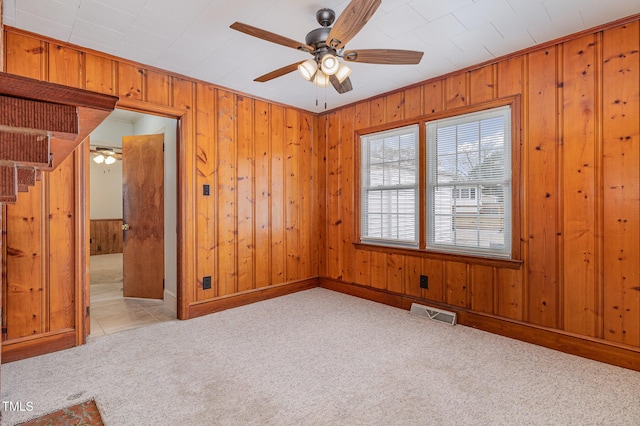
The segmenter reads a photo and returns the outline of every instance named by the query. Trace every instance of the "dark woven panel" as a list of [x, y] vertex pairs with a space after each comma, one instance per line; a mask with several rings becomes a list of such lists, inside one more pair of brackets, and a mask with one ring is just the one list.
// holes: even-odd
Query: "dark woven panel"
[[5, 203], [15, 203], [17, 199], [17, 172], [15, 166], [0, 166], [0, 202]]
[[17, 168], [17, 177], [18, 185], [34, 186], [36, 181], [36, 168]]
[[78, 134], [79, 126], [77, 110], [76, 106], [65, 105], [4, 96], [0, 96], [0, 125], [12, 127], [31, 129], [35, 129], [52, 132], [59, 132], [73, 134]]
[[35, 165], [39, 165], [46, 168], [49, 164], [50, 152], [49, 137], [41, 135], [11, 133], [0, 131], [0, 159], [24, 164]]

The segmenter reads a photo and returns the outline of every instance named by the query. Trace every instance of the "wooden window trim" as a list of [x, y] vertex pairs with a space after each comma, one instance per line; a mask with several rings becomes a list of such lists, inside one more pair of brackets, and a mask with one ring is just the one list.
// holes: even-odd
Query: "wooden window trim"
[[[516, 95], [497, 99], [477, 104], [464, 106], [428, 114], [416, 118], [378, 125], [354, 131], [356, 144], [354, 160], [356, 176], [354, 194], [361, 194], [361, 149], [360, 138], [365, 135], [417, 124], [419, 125], [419, 215], [419, 248], [400, 246], [379, 245], [361, 241], [361, 217], [362, 209], [360, 196], [355, 197], [355, 223], [353, 240], [356, 248], [361, 249], [425, 257], [444, 260], [459, 261], [475, 264], [503, 267], [513, 269], [519, 269], [522, 264], [521, 241], [521, 164], [521, 118], [520, 95]], [[512, 180], [512, 248], [511, 257], [507, 259], [483, 256], [454, 254], [434, 251], [426, 249], [426, 232], [427, 220], [426, 201], [427, 191], [426, 176], [426, 123], [432, 121], [500, 107], [511, 106], [511, 148], [512, 162], [511, 166]]]

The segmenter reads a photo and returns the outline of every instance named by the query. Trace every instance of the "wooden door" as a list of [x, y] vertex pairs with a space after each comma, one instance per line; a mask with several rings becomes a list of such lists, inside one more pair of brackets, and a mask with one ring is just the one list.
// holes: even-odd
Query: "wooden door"
[[157, 135], [125, 136], [122, 140], [123, 198], [123, 296], [128, 297], [162, 299], [164, 294], [164, 156], [163, 148], [164, 134]]

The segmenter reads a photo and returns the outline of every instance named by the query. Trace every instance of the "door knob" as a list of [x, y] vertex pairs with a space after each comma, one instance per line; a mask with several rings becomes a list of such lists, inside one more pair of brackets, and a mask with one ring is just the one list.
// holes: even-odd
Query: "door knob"
[[129, 230], [129, 225], [127, 224], [123, 224], [121, 227], [123, 231]]

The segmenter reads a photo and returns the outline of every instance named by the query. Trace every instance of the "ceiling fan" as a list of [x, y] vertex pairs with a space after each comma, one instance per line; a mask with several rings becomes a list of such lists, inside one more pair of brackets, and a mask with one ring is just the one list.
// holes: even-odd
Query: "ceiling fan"
[[92, 146], [90, 150], [92, 157], [93, 161], [99, 164], [103, 163], [109, 165], [113, 164], [118, 160], [122, 160], [122, 153], [117, 151], [113, 148], [107, 147], [94, 147]]
[[304, 78], [321, 87], [327, 87], [330, 83], [338, 93], [345, 93], [352, 90], [352, 84], [350, 79], [351, 69], [337, 58], [347, 62], [355, 62], [375, 64], [419, 64], [424, 52], [407, 50], [381, 49], [345, 50], [345, 44], [353, 38], [365, 25], [381, 4], [381, 0], [352, 0], [337, 19], [333, 10], [325, 8], [319, 10], [316, 14], [316, 18], [321, 27], [311, 31], [306, 36], [304, 44], [283, 36], [242, 23], [236, 22], [229, 27], [233, 29], [261, 39], [306, 52], [311, 54], [314, 58], [288, 65], [258, 77], [254, 81], [265, 82], [289, 73], [297, 69]]

